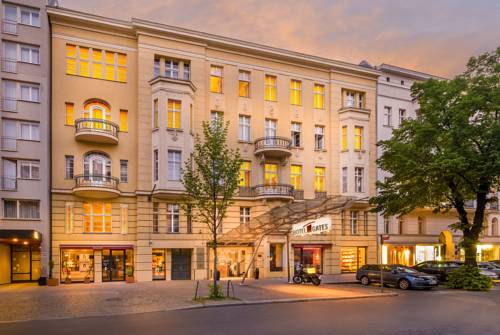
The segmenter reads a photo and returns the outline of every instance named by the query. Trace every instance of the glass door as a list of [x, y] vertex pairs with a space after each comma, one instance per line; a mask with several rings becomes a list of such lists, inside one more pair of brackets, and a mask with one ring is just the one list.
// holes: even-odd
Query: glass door
[[126, 262], [125, 250], [121, 249], [103, 249], [102, 262], [102, 277], [103, 282], [114, 281], [121, 281], [125, 280], [125, 260]]

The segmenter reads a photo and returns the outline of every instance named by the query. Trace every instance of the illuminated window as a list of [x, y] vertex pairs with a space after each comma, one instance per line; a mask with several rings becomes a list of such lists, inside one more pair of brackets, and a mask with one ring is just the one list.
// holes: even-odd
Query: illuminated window
[[67, 44], [66, 47], [66, 73], [69, 74], [75, 74], [77, 73], [76, 68], [76, 47], [75, 45]]
[[315, 189], [315, 192], [325, 192], [325, 168], [323, 167], [315, 167], [314, 171], [315, 175], [314, 174], [315, 180], [314, 185]]
[[239, 175], [239, 186], [242, 187], [250, 187], [251, 177], [251, 162], [249, 161], [243, 161], [240, 166]]
[[210, 91], [216, 93], [222, 93], [222, 74], [223, 68], [219, 66], [215, 66], [213, 64], [210, 68]]
[[71, 233], [73, 232], [74, 222], [74, 204], [72, 203], [67, 202], [65, 205], [65, 233]]
[[265, 78], [265, 100], [268, 101], [273, 101], [273, 102], [277, 101], [277, 80], [276, 76], [266, 75]]
[[239, 71], [239, 96], [242, 97], [248, 98], [250, 95], [250, 72], [246, 71]]
[[79, 65], [80, 75], [88, 77], [89, 75], [89, 48], [83, 47], [79, 47]]
[[348, 143], [347, 130], [347, 126], [343, 126], [342, 128], [341, 143], [342, 151], [347, 151], [348, 149]]
[[264, 165], [265, 179], [265, 185], [276, 185], [278, 182], [277, 168], [277, 164], [271, 163], [267, 163]]
[[92, 56], [92, 74], [93, 78], [102, 79], [103, 77], [103, 73], [102, 54], [102, 50], [98, 49], [93, 49]]
[[158, 128], [159, 124], [159, 112], [158, 99], [154, 99], [153, 106], [153, 128], [156, 129]]
[[120, 207], [120, 220], [121, 234], [128, 234], [128, 205], [124, 204], [121, 204]]
[[290, 85], [290, 94], [291, 104], [294, 105], [301, 105], [301, 81], [297, 80], [291, 80]]
[[325, 91], [325, 86], [323, 85], [318, 84], [314, 84], [314, 108], [320, 109], [324, 109]]
[[120, 131], [123, 132], [127, 132], [128, 130], [128, 111], [126, 110], [120, 110], [120, 125], [119, 123]]
[[83, 217], [84, 233], [111, 233], [112, 223], [112, 207], [111, 203], [107, 202], [83, 202]]
[[363, 127], [357, 126], [355, 126], [354, 129], [354, 149], [357, 150], [362, 150], [363, 148]]
[[105, 79], [110, 80], [115, 80], [115, 53], [109, 51], [105, 51]]
[[74, 125], [74, 104], [72, 103], [67, 102], [65, 105], [66, 105], [66, 125]]
[[124, 54], [119, 53], [117, 54], [118, 66], [118, 76], [117, 80], [121, 82], [125, 82], [126, 80], [126, 55]]
[[291, 165], [291, 169], [290, 173], [291, 179], [291, 184], [294, 188], [296, 190], [302, 190], [302, 166], [298, 165]]
[[176, 129], [180, 129], [180, 121], [181, 105], [181, 101], [168, 99], [168, 123], [167, 127], [169, 128]]
[[118, 53], [110, 51], [104, 51], [100, 49], [66, 44], [66, 73], [88, 77], [124, 82], [126, 81], [126, 54]]

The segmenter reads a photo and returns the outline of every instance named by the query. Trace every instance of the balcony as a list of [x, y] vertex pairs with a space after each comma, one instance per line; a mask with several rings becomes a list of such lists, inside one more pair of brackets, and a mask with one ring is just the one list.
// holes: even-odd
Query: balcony
[[120, 195], [120, 191], [118, 189], [119, 180], [115, 177], [98, 175], [79, 175], [75, 177], [76, 184], [73, 190], [73, 194], [77, 196], [85, 198], [102, 199], [106, 199], [118, 197]]
[[9, 112], [16, 112], [17, 110], [17, 100], [16, 98], [6, 97], [2, 97], [0, 103], [1, 101], [1, 107], [2, 111]]
[[252, 192], [253, 196], [258, 198], [275, 199], [293, 200], [295, 197], [295, 192], [293, 186], [286, 184], [277, 184], [273, 185], [257, 185], [252, 188]]
[[79, 141], [106, 144], [118, 144], [118, 138], [119, 126], [112, 122], [102, 119], [98, 119], [85, 118], [81, 119], [77, 119], [75, 122], [75, 139]]
[[257, 155], [263, 155], [267, 158], [285, 158], [291, 156], [291, 139], [283, 137], [274, 136], [272, 137], [266, 137], [257, 139], [254, 143], [255, 147], [254, 154]]
[[1, 71], [4, 72], [13, 73], [17, 73], [17, 60], [13, 59], [3, 58], [1, 60]]
[[3, 33], [17, 35], [17, 22], [9, 20], [4, 19], [2, 22], [2, 31]]

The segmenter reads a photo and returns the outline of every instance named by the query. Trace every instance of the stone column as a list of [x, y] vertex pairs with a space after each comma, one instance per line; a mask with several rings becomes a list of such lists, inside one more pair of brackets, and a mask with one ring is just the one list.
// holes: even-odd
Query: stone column
[[102, 250], [95, 250], [94, 253], [94, 283], [102, 283]]

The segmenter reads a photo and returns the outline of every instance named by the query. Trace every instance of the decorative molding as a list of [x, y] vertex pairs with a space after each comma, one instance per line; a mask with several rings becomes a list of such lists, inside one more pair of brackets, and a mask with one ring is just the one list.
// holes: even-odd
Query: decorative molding
[[132, 52], [137, 52], [137, 49], [120, 45], [100, 42], [93, 40], [85, 39], [66, 35], [62, 34], [54, 33], [53, 32], [52, 37], [74, 42], [77, 44], [81, 44], [94, 45], [98, 46], [102, 48], [113, 49]]

